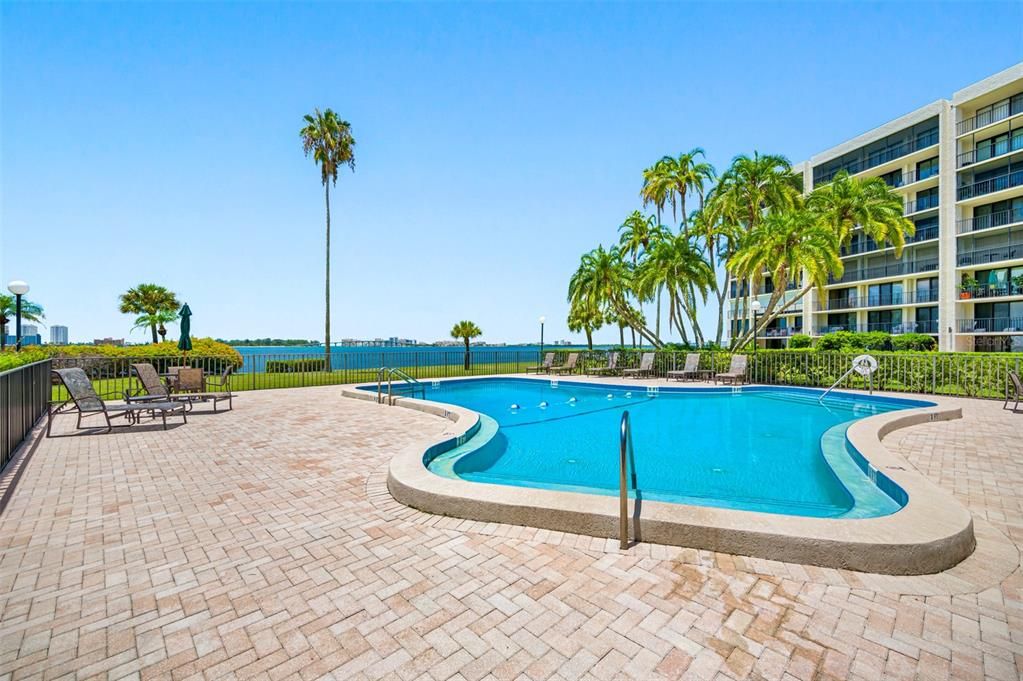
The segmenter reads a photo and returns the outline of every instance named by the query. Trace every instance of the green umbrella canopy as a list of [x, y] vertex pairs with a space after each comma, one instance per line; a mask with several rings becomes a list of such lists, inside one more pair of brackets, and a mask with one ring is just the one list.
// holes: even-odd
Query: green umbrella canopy
[[192, 344], [190, 336], [190, 321], [191, 311], [187, 303], [183, 305], [179, 314], [180, 318], [180, 338], [177, 346], [179, 350], [186, 351], [192, 350]]

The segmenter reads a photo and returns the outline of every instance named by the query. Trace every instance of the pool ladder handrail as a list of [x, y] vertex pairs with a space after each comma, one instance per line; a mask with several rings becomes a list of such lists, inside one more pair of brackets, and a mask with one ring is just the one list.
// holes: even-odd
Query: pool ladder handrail
[[414, 396], [416, 389], [422, 393], [422, 399], [425, 399], [425, 385], [405, 372], [398, 368], [381, 367], [378, 371], [377, 375], [378, 391], [377, 393], [378, 403], [383, 403], [383, 394], [382, 389], [384, 376], [387, 380], [387, 403], [393, 406], [394, 402], [393, 389], [393, 382], [395, 377], [399, 378], [407, 385], [411, 386], [412, 393]]
[[619, 519], [620, 549], [627, 550], [629, 543], [628, 519], [627, 458], [628, 449], [631, 445], [631, 426], [628, 409], [622, 415], [620, 426], [620, 498]]
[[[858, 365], [855, 364], [848, 370], [820, 396], [818, 403], [823, 404], [823, 399], [840, 384], [852, 373], [858, 369]], [[866, 376], [868, 381], [869, 392], [872, 396], [872, 374], [868, 373]]]

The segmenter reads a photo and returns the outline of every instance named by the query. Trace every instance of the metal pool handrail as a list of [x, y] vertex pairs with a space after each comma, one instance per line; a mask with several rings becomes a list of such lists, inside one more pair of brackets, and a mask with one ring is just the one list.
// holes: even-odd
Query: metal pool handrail
[[415, 390], [421, 391], [424, 400], [425, 398], [425, 386], [419, 381], [400, 369], [396, 368], [381, 367], [378, 371], [377, 375], [378, 391], [377, 390], [378, 403], [382, 403], [382, 381], [384, 376], [387, 375], [387, 396], [388, 404], [394, 405], [393, 396], [392, 384], [395, 376], [399, 377], [408, 385], [412, 387], [413, 395]]
[[631, 430], [629, 413], [626, 409], [622, 416], [620, 428], [620, 547], [623, 551], [628, 548], [629, 541], [628, 524], [627, 465], [627, 453], [631, 438]]

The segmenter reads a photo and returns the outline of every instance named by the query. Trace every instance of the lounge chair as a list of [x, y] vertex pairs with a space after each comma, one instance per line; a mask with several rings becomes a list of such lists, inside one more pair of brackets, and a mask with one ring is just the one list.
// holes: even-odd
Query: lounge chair
[[183, 392], [172, 393], [160, 377], [151, 363], [136, 363], [131, 366], [147, 394], [141, 395], [125, 393], [125, 401], [130, 404], [157, 401], [167, 401], [184, 403], [190, 411], [195, 402], [205, 402], [212, 401], [216, 413], [219, 401], [227, 401], [229, 410], [233, 409], [233, 397], [228, 384], [231, 368], [226, 369], [218, 385], [224, 389], [214, 392], [205, 392], [206, 383], [203, 379], [202, 370], [183, 367], [178, 368], [176, 383]]
[[593, 375], [613, 375], [618, 373], [617, 363], [619, 356], [619, 352], [611, 352], [608, 356], [607, 366], [590, 368], [589, 373]]
[[155, 418], [158, 413], [167, 429], [167, 415], [180, 415], [186, 424], [185, 405], [167, 400], [153, 400], [142, 403], [107, 405], [97, 394], [84, 370], [80, 368], [66, 368], [51, 371], [52, 375], [59, 379], [69, 394], [69, 399], [63, 402], [52, 402], [48, 408], [47, 437], [51, 436], [52, 419], [59, 413], [77, 413], [76, 429], [82, 428], [82, 417], [94, 415], [103, 415], [107, 426], [106, 432], [110, 432], [113, 427], [112, 418], [124, 417], [128, 423], [116, 425], [131, 425], [139, 422], [141, 416], [147, 413]]
[[697, 378], [700, 372], [699, 367], [700, 357], [699, 353], [687, 353], [685, 363], [683, 368], [679, 370], [672, 370], [667, 372], [666, 377], [668, 379], [674, 378], [678, 380], [691, 379]]
[[653, 374], [653, 366], [656, 353], [650, 352], [642, 354], [639, 368], [625, 369], [622, 373], [624, 377], [634, 377], [649, 376]]
[[1023, 397], [1023, 384], [1018, 374], [1014, 371], [1009, 371], [1006, 392], [1006, 398], [1002, 409], [1006, 409], [1010, 399], [1010, 390], [1015, 401], [1014, 407], [1011, 409], [1014, 413], [1018, 411], [1020, 402]]
[[533, 372], [538, 374], [541, 373], [549, 373], [553, 365], [555, 352], [549, 352], [544, 355], [543, 361], [540, 365], [526, 368], [526, 373]]
[[556, 374], [570, 373], [575, 370], [578, 359], [579, 353], [570, 353], [567, 358], [564, 364], [556, 367], [550, 367], [549, 373]]
[[734, 385], [740, 383], [744, 383], [746, 378], [747, 356], [743, 355], [732, 355], [729, 371], [722, 373], [715, 374], [715, 384], [719, 379], [723, 383], [730, 383]]

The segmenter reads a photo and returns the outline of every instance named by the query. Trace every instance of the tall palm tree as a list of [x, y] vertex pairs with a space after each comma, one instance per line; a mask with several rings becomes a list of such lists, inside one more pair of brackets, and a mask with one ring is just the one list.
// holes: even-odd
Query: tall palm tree
[[326, 368], [330, 369], [331, 338], [330, 331], [330, 242], [331, 236], [330, 213], [330, 184], [336, 185], [338, 170], [346, 164], [354, 173], [355, 167], [354, 147], [356, 143], [351, 131], [350, 123], [341, 118], [329, 108], [322, 112], [316, 108], [313, 115], [306, 115], [304, 119], [306, 124], [300, 131], [304, 151], [307, 157], [311, 154], [321, 170], [321, 180], [325, 190], [326, 220], [326, 241], [325, 296], [325, 338]]
[[[733, 271], [759, 285], [766, 273], [771, 276], [774, 286], [770, 299], [758, 324], [758, 330], [769, 324], [813, 288], [823, 291], [830, 275], [841, 275], [844, 267], [840, 257], [839, 239], [832, 227], [816, 213], [803, 207], [769, 213], [743, 240], [732, 260]], [[804, 286], [797, 295], [785, 302], [781, 302], [790, 282], [798, 281], [802, 272], [806, 275]], [[734, 346], [741, 346], [747, 342], [753, 333], [752, 329], [738, 337]]]
[[907, 237], [915, 234], [915, 224], [903, 215], [904, 206], [902, 198], [880, 178], [876, 177], [863, 179], [851, 177], [843, 170], [829, 183], [814, 190], [807, 199], [807, 205], [832, 227], [839, 239], [841, 245], [849, 246], [855, 228], [860, 227], [864, 234], [879, 244], [887, 242], [893, 244], [896, 257], [900, 257]]
[[662, 211], [672, 196], [672, 185], [670, 175], [670, 166], [666, 163], [672, 157], [664, 157], [648, 168], [643, 170], [643, 184], [640, 191], [643, 207], [653, 205], [656, 212], [657, 224], [661, 224]]
[[706, 185], [714, 181], [715, 171], [711, 164], [699, 159], [705, 156], [704, 149], [697, 147], [688, 152], [680, 154], [677, 158], [665, 157], [663, 161], [671, 191], [674, 195], [673, 204], [677, 201], [680, 211], [682, 220], [681, 227], [684, 232], [688, 232], [687, 196], [695, 192], [699, 198], [699, 206], [703, 205]]
[[482, 332], [476, 324], [467, 320], [456, 322], [450, 333], [452, 338], [463, 340], [465, 348], [464, 365], [465, 370], [469, 370], [470, 366], [470, 342], [472, 339], [482, 335]]
[[[655, 287], [662, 288], [667, 293], [669, 312], [669, 329], [673, 326], [678, 329], [683, 342], [688, 344], [689, 340], [685, 328], [685, 320], [692, 322], [696, 313], [696, 302], [694, 296], [699, 293], [704, 299], [714, 279], [713, 269], [685, 234], [679, 233], [655, 242], [637, 269], [634, 287], [641, 292], [648, 291]], [[694, 325], [694, 340], [700, 345], [703, 341], [698, 325]]]
[[[6, 346], [7, 324], [15, 318], [17, 313], [16, 297], [14, 295], [0, 294], [0, 351], [4, 350]], [[45, 316], [42, 306], [23, 298], [21, 304], [21, 315], [23, 320], [41, 323]]]
[[[754, 152], [753, 156], [741, 155], [734, 158], [729, 168], [722, 174], [714, 191], [722, 215], [733, 223], [727, 228], [737, 237], [728, 252], [734, 252], [740, 243], [745, 243], [747, 237], [757, 229], [765, 216], [775, 212], [783, 212], [795, 209], [801, 200], [802, 184], [800, 177], [792, 171], [790, 162], [784, 156]], [[755, 287], [749, 286], [745, 296], [747, 304], [756, 291]], [[730, 257], [726, 261], [726, 269], [731, 274], [735, 274]], [[737, 308], [739, 301], [737, 296], [733, 303]]]
[[160, 285], [144, 283], [130, 289], [120, 296], [119, 309], [121, 313], [137, 315], [136, 327], [140, 326], [137, 322], [144, 316], [148, 317], [142, 326], [148, 326], [151, 332], [153, 344], [158, 342], [158, 327], [160, 323], [158, 316], [162, 313], [173, 313], [175, 319], [178, 310], [181, 306], [173, 292]]
[[[669, 231], [662, 225], [655, 221], [655, 216], [644, 216], [637, 210], [630, 214], [619, 228], [620, 236], [620, 246], [624, 254], [630, 254], [633, 266], [637, 265], [639, 257], [647, 251], [653, 242], [670, 236]], [[654, 299], [656, 308], [654, 335], [660, 336], [661, 294], [661, 290], [659, 287], [653, 294], [645, 299]]]
[[568, 300], [571, 304], [582, 304], [601, 309], [610, 309], [620, 321], [633, 328], [644, 338], [656, 347], [660, 347], [663, 343], [646, 326], [645, 322], [629, 302], [633, 289], [633, 266], [626, 260], [618, 246], [605, 249], [602, 245], [581, 256], [580, 265], [569, 281]]
[[600, 310], [580, 302], [571, 306], [567, 320], [569, 330], [575, 333], [584, 332], [586, 336], [588, 349], [592, 351], [593, 347], [592, 335], [594, 331], [602, 327], [606, 321]]

